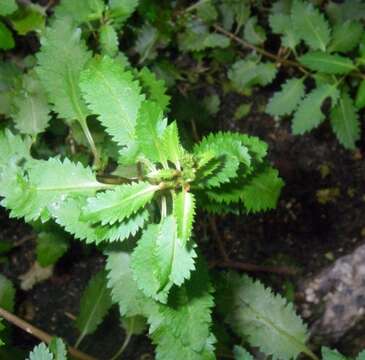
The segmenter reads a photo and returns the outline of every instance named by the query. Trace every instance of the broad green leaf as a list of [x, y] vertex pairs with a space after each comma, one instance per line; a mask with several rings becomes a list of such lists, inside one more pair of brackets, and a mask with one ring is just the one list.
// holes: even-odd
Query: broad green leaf
[[5, 16], [9, 15], [13, 13], [18, 9], [18, 4], [17, 6], [16, 0], [3, 0], [1, 1], [0, 12], [0, 16]]
[[146, 66], [139, 72], [138, 77], [145, 91], [149, 95], [149, 99], [150, 99], [157, 103], [160, 107], [162, 111], [165, 111], [169, 104], [170, 100], [170, 96], [166, 95], [167, 90], [165, 82], [163, 80], [157, 79], [156, 75], [150, 70]]
[[207, 0], [205, 1], [196, 3], [196, 6], [197, 16], [202, 19], [206, 22], [210, 22], [216, 20], [218, 16], [218, 13], [214, 5], [211, 0]]
[[332, 40], [327, 51], [332, 52], [341, 52], [345, 53], [350, 51], [354, 49], [359, 43], [361, 39], [363, 32], [363, 28], [362, 24], [358, 21], [353, 21], [349, 20], [343, 23], [336, 24], [333, 30]]
[[257, 24], [257, 17], [251, 17], [246, 23], [244, 29], [244, 36], [245, 40], [252, 44], [257, 45], [263, 44], [266, 40], [266, 36], [265, 31], [261, 26]]
[[118, 36], [115, 30], [112, 25], [108, 24], [105, 24], [100, 27], [99, 32], [99, 41], [100, 45], [101, 53], [107, 55], [111, 57], [115, 57], [118, 52], [118, 48], [119, 44]]
[[118, 221], [122, 221], [135, 213], [151, 201], [156, 191], [160, 190], [160, 185], [152, 185], [146, 182], [139, 182], [131, 184], [119, 186], [112, 190], [97, 194], [97, 196], [93, 198], [89, 198], [84, 210], [85, 218], [95, 222], [101, 222], [102, 225], [109, 224], [113, 224]]
[[0, 274], [0, 306], [9, 312], [13, 312], [14, 311], [15, 299], [15, 289], [11, 281], [4, 276], [4, 275]]
[[281, 191], [281, 190], [284, 185], [284, 181], [280, 178], [277, 170], [269, 167], [260, 172], [254, 175], [242, 189], [242, 196], [245, 207], [248, 212], [255, 212], [262, 211], [275, 208], [277, 204]]
[[67, 360], [67, 352], [66, 347], [62, 339], [54, 337], [51, 341], [49, 345], [49, 349], [52, 353], [54, 356], [54, 360]]
[[13, 104], [15, 108], [12, 115], [15, 123], [15, 127], [19, 130], [20, 133], [33, 136], [33, 137], [42, 132], [47, 128], [50, 118], [49, 114], [51, 109], [49, 107], [46, 93], [38, 78], [34, 72], [31, 72], [23, 76], [23, 86], [21, 91], [13, 100]]
[[140, 88], [138, 84], [133, 78], [132, 74], [123, 70], [123, 69], [117, 61], [105, 56], [100, 60], [93, 61], [82, 74], [80, 86], [84, 97], [91, 111], [98, 116], [99, 120], [106, 130], [119, 145], [124, 146], [130, 146], [134, 143], [135, 137], [135, 127], [139, 109], [144, 98], [141, 94]]
[[322, 359], [325, 360], [348, 360], [348, 359], [336, 350], [333, 350], [327, 347], [322, 347], [321, 349]]
[[54, 16], [58, 19], [70, 18], [77, 25], [102, 18], [103, 12], [105, 6], [103, 0], [85, 0], [81, 1], [67, 0], [61, 0], [59, 5], [55, 7], [55, 11]]
[[237, 360], [254, 360], [253, 356], [245, 349], [243, 347], [239, 346], [235, 346], [234, 349], [234, 359]]
[[76, 326], [80, 332], [79, 343], [83, 337], [94, 332], [103, 320], [112, 305], [110, 290], [107, 287], [106, 271], [100, 271], [91, 278], [80, 300], [80, 312], [76, 320]]
[[345, 148], [350, 149], [356, 149], [356, 143], [360, 138], [360, 124], [357, 112], [352, 99], [349, 94], [345, 91], [343, 91], [340, 97], [337, 105], [332, 109], [330, 117], [331, 123], [332, 128], [336, 135], [339, 141]]
[[0, 21], [0, 50], [7, 50], [11, 49], [15, 46], [15, 42], [13, 36], [11, 32], [8, 28], [4, 23]]
[[38, 5], [30, 3], [25, 7], [20, 8], [17, 12], [12, 15], [10, 19], [11, 21], [12, 27], [16, 30], [19, 35], [25, 35], [32, 31], [36, 31], [40, 32], [44, 30], [45, 24], [45, 13], [44, 8]]
[[167, 168], [167, 156], [161, 140], [164, 129], [165, 130], [167, 121], [163, 117], [162, 110], [158, 105], [151, 101], [143, 102], [137, 119], [136, 130], [136, 135], [140, 150], [146, 158], [154, 162], [159, 162]]
[[320, 50], [325, 51], [330, 40], [330, 30], [329, 25], [323, 14], [310, 3], [302, 0], [294, 0], [291, 14], [294, 28], [298, 36], [305, 41], [306, 44], [313, 50]]
[[54, 105], [54, 109], [60, 117], [70, 122], [74, 120], [84, 121], [89, 114], [89, 112], [81, 96], [81, 92], [78, 85], [80, 74], [85, 65], [91, 57], [91, 53], [87, 50], [85, 42], [81, 38], [81, 30], [75, 28], [69, 19], [64, 19], [60, 20], [56, 20], [51, 27], [46, 30], [44, 37], [41, 38], [41, 50], [37, 54], [38, 64], [37, 71], [42, 83], [48, 94], [50, 102]]
[[115, 24], [119, 27], [131, 16], [137, 7], [139, 2], [139, 0], [109, 0], [109, 7], [110, 11], [109, 16], [113, 19]]
[[176, 219], [177, 225], [177, 235], [180, 240], [184, 246], [187, 244], [191, 236], [195, 214], [195, 199], [194, 194], [184, 189], [178, 193], [174, 199], [173, 211]]
[[282, 46], [294, 50], [299, 43], [300, 39], [295, 30], [293, 24], [292, 19], [289, 14], [285, 14], [281, 12], [279, 13], [275, 13], [270, 15], [269, 19], [269, 23], [273, 33], [282, 35], [281, 38]]
[[11, 216], [16, 217], [24, 217], [26, 221], [35, 220], [41, 217], [44, 221], [49, 219], [52, 212], [57, 210], [66, 199], [70, 197], [87, 196], [93, 195], [98, 190], [104, 189], [110, 187], [105, 184], [99, 183], [96, 179], [90, 168], [85, 168], [79, 163], [75, 164], [66, 158], [63, 162], [56, 158], [51, 158], [46, 161], [42, 160], [34, 161], [28, 171], [28, 175], [24, 176], [19, 174], [16, 180], [5, 186], [0, 189], [0, 193], [4, 198], [1, 204], [11, 210]]
[[314, 52], [309, 52], [299, 58], [300, 63], [301, 63], [310, 69], [316, 71], [329, 74], [346, 74], [352, 71], [356, 70], [356, 67], [350, 59], [346, 57], [339, 55], [327, 54], [320, 51]]
[[40, 232], [37, 237], [37, 242], [36, 251], [37, 261], [42, 267], [46, 267], [56, 263], [58, 259], [62, 257], [67, 250], [69, 246], [68, 242], [62, 234], [54, 232]]
[[31, 353], [29, 354], [29, 358], [26, 359], [28, 360], [54, 360], [54, 358], [52, 354], [44, 343], [41, 343], [33, 349]]
[[325, 115], [321, 112], [321, 107], [324, 101], [329, 97], [331, 97], [332, 101], [331, 105], [333, 108], [336, 104], [339, 96], [339, 92], [335, 85], [323, 84], [318, 87], [310, 92], [301, 102], [297, 110], [294, 115], [292, 123], [292, 130], [295, 135], [302, 134], [311, 130], [316, 127], [325, 119]]
[[281, 90], [275, 93], [270, 99], [266, 109], [266, 112], [274, 116], [281, 116], [291, 114], [296, 108], [301, 99], [303, 98], [305, 90], [304, 88], [303, 79], [292, 78], [287, 80], [285, 84], [283, 84]]
[[271, 290], [259, 282], [253, 280], [247, 276], [231, 273], [222, 279], [225, 284], [224, 296], [228, 312], [226, 316], [226, 321], [238, 335], [246, 338], [252, 347], [259, 347], [262, 352], [274, 358], [289, 360], [295, 358], [302, 352], [312, 354], [305, 344], [308, 338], [307, 330], [301, 319], [295, 312], [292, 304], [279, 295], [273, 294]]

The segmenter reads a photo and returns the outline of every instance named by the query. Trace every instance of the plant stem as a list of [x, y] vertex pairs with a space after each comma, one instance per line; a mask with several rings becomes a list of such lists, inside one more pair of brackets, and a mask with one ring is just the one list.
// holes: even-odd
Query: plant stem
[[87, 122], [85, 118], [79, 121], [84, 134], [88, 142], [94, 157], [94, 165], [97, 169], [98, 168], [100, 164], [100, 160], [99, 156], [94, 140], [87, 124]]
[[[15, 315], [11, 313], [0, 307], [0, 316], [2, 317], [7, 321], [20, 328], [31, 335], [48, 344], [53, 340], [51, 335], [36, 327], [21, 319]], [[76, 359], [81, 360], [97, 360], [97, 359], [76, 349], [72, 347], [68, 346], [68, 350], [71, 355]]]
[[132, 337], [132, 333], [127, 333], [127, 335], [121, 347], [117, 352], [110, 360], [117, 360], [122, 354], [128, 345]]

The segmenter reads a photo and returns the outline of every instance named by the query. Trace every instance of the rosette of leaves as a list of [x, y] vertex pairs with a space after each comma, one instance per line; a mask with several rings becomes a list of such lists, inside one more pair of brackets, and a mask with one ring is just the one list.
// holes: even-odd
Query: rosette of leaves
[[[108, 56], [92, 56], [80, 38], [80, 32], [66, 20], [58, 19], [46, 32], [38, 58], [37, 73], [45, 90], [44, 95], [55, 111], [70, 124], [76, 119], [83, 125], [87, 121], [98, 121], [119, 149], [118, 161], [109, 163], [117, 169], [112, 173], [97, 173], [95, 169], [67, 158], [53, 157], [44, 160], [31, 157], [32, 141], [20, 125], [16, 127], [23, 135], [11, 133], [8, 129], [0, 135], [0, 188], [1, 204], [10, 210], [10, 216], [31, 221], [45, 221], [53, 220], [76, 238], [95, 244], [115, 242], [136, 243], [129, 250], [108, 253], [109, 284], [114, 302], [119, 303], [123, 316], [143, 315], [149, 320], [151, 337], [157, 345], [158, 359], [185, 358], [213, 358], [214, 340], [211, 330], [212, 289], [204, 264], [199, 260], [192, 234], [197, 205], [212, 212], [253, 212], [275, 208], [283, 183], [276, 170], [266, 161], [267, 145], [255, 137], [227, 132], [209, 135], [189, 151], [182, 146], [176, 122], [169, 122], [164, 115], [168, 102], [162, 86], [147, 70], [128, 71], [121, 62]], [[54, 57], [65, 46], [61, 33], [69, 32], [74, 52], [69, 49], [64, 58]], [[115, 257], [124, 261], [114, 263]], [[89, 130], [90, 144], [93, 134]]]

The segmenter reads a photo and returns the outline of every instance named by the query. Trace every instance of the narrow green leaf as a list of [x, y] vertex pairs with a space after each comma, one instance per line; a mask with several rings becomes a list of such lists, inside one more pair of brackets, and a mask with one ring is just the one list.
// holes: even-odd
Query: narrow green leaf
[[318, 51], [314, 52], [309, 52], [299, 58], [300, 63], [301, 63], [310, 69], [316, 71], [329, 74], [346, 74], [352, 71], [356, 70], [356, 67], [350, 59], [346, 57], [339, 55], [334, 55], [328, 54]]
[[330, 119], [332, 128], [336, 135], [339, 141], [345, 148], [350, 149], [356, 149], [356, 143], [360, 138], [360, 124], [357, 112], [355, 108], [352, 100], [349, 94], [345, 91], [343, 91], [337, 105], [332, 109]]
[[161, 144], [167, 160], [171, 161], [175, 165], [177, 169], [180, 169], [180, 161], [183, 151], [180, 142], [178, 130], [176, 122], [173, 122], [167, 126], [162, 135]]
[[292, 78], [287, 80], [285, 84], [283, 84], [281, 90], [275, 93], [270, 99], [266, 109], [266, 112], [274, 116], [281, 116], [291, 114], [296, 108], [298, 104], [304, 95], [304, 88], [303, 79]]
[[113, 26], [109, 24], [104, 24], [100, 27], [99, 32], [99, 41], [100, 45], [101, 53], [107, 55], [111, 57], [115, 57], [118, 52], [118, 48], [119, 44], [118, 36]]
[[40, 232], [37, 237], [37, 244], [36, 251], [37, 261], [42, 267], [46, 267], [56, 263], [65, 253], [70, 245], [63, 235], [55, 232]]
[[80, 312], [76, 320], [76, 326], [80, 332], [79, 343], [83, 337], [94, 332], [103, 320], [112, 305], [110, 291], [107, 286], [106, 272], [102, 271], [93, 276], [89, 282], [81, 298], [80, 305]]

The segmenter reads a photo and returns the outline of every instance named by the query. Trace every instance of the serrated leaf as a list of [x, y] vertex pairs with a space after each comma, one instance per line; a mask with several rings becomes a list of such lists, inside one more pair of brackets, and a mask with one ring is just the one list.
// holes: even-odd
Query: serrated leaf
[[341, 52], [345, 53], [350, 51], [354, 49], [359, 43], [361, 39], [363, 32], [363, 27], [361, 23], [357, 21], [353, 20], [349, 20], [335, 25], [333, 29], [332, 41], [331, 42], [328, 49], [329, 52]]
[[63, 162], [56, 158], [51, 158], [46, 161], [40, 160], [34, 161], [28, 171], [27, 176], [19, 174], [15, 182], [10, 183], [8, 187], [3, 187], [0, 192], [4, 198], [1, 204], [11, 210], [11, 216], [16, 217], [24, 217], [27, 221], [39, 219], [48, 220], [51, 212], [56, 210], [68, 197], [72, 197], [92, 195], [98, 190], [107, 188], [107, 185], [99, 183], [96, 179], [90, 168], [83, 167], [80, 163], [75, 164], [66, 158]]
[[54, 358], [52, 354], [44, 343], [41, 343], [33, 349], [31, 353], [29, 354], [29, 358], [26, 359], [28, 360], [54, 360]]
[[10, 19], [12, 26], [17, 32], [20, 35], [26, 35], [31, 32], [34, 31], [40, 32], [44, 30], [45, 24], [45, 13], [44, 8], [37, 4], [29, 3], [26, 7], [22, 7], [16, 12], [12, 15]]
[[275, 93], [270, 99], [266, 109], [266, 112], [274, 116], [281, 116], [291, 114], [295, 109], [302, 98], [303, 98], [305, 89], [304, 88], [303, 79], [292, 78], [287, 80], [285, 84], [282, 85], [281, 90]]
[[112, 305], [110, 291], [107, 287], [106, 271], [101, 271], [93, 276], [89, 282], [88, 285], [83, 294], [80, 301], [80, 312], [76, 320], [76, 325], [80, 333], [79, 339], [81, 339], [85, 336], [94, 332], [103, 320]]
[[99, 41], [101, 52], [102, 54], [107, 55], [111, 57], [115, 57], [118, 52], [118, 48], [119, 44], [118, 36], [113, 26], [109, 24], [105, 24], [100, 27], [99, 32]]
[[279, 295], [274, 295], [269, 288], [265, 288], [260, 282], [254, 281], [246, 275], [240, 276], [231, 272], [223, 280], [228, 288], [224, 296], [230, 309], [226, 321], [239, 336], [246, 337], [251, 346], [258, 347], [267, 355], [272, 355], [274, 359], [285, 359], [287, 360], [295, 358], [302, 352], [311, 354], [305, 344], [308, 338], [307, 330], [301, 319], [295, 312], [292, 305]]
[[71, 18], [74, 24], [78, 25], [94, 20], [101, 19], [102, 15], [105, 6], [102, 0], [85, 0], [81, 2], [72, 0], [62, 0], [55, 8], [54, 16], [58, 19]]
[[67, 352], [66, 347], [62, 339], [54, 337], [51, 341], [49, 345], [49, 349], [52, 353], [54, 356], [54, 360], [67, 360]]
[[11, 14], [17, 10], [18, 8], [18, 4], [17, 6], [16, 0], [2, 0], [0, 10], [0, 16], [6, 16]]
[[308, 2], [304, 2], [300, 0], [295, 0], [293, 4], [291, 14], [294, 27], [297, 33], [312, 50], [320, 50], [325, 51], [330, 40], [330, 28], [328, 23], [323, 14], [311, 4]]
[[292, 130], [295, 135], [302, 134], [311, 130], [316, 127], [325, 119], [325, 115], [321, 112], [321, 107], [324, 101], [330, 96], [332, 100], [332, 107], [336, 105], [339, 96], [339, 92], [335, 85], [323, 84], [313, 90], [301, 101], [295, 114], [292, 123]]
[[343, 91], [337, 105], [332, 109], [330, 117], [331, 123], [332, 128], [336, 135], [339, 141], [345, 148], [350, 149], [355, 149], [356, 147], [355, 143], [360, 139], [360, 124], [357, 112], [350, 96], [346, 91]]
[[346, 360], [348, 359], [336, 350], [333, 350], [327, 347], [322, 347], [321, 349], [322, 359], [325, 360]]
[[131, 16], [137, 7], [139, 2], [139, 0], [109, 0], [110, 17], [112, 18], [115, 24], [119, 27]]
[[37, 237], [37, 242], [36, 251], [37, 261], [42, 267], [46, 267], [56, 263], [58, 259], [62, 257], [67, 250], [69, 246], [68, 242], [63, 235], [55, 232], [44, 232], [39, 233]]
[[356, 67], [350, 59], [346, 57], [339, 55], [327, 54], [320, 51], [313, 52], [309, 52], [299, 58], [300, 62], [311, 70], [317, 71], [328, 74], [346, 74], [352, 71], [356, 70]]
[[266, 36], [265, 31], [262, 27], [257, 24], [257, 17], [251, 17], [246, 23], [244, 29], [244, 39], [252, 44], [257, 45], [263, 44], [266, 40]]
[[13, 36], [11, 32], [8, 28], [4, 23], [0, 21], [0, 49], [7, 50], [11, 49], [15, 46], [15, 42]]
[[254, 212], [266, 210], [275, 208], [277, 204], [281, 191], [281, 190], [284, 185], [284, 181], [280, 178], [277, 170], [269, 167], [255, 175], [242, 189], [242, 196], [245, 207], [248, 212]]
[[239, 346], [235, 346], [234, 349], [234, 356], [235, 360], [254, 360], [253, 356], [245, 349], [243, 347]]
[[70, 20], [62, 19], [54, 22], [52, 27], [47, 29], [45, 35], [41, 39], [41, 50], [37, 53], [38, 65], [36, 70], [49, 97], [50, 102], [54, 104], [54, 109], [61, 117], [70, 122], [74, 120], [84, 121], [89, 113], [85, 104], [81, 96], [81, 92], [78, 85], [80, 74], [85, 65], [91, 57], [91, 53], [87, 50], [85, 42], [81, 38], [81, 30], [74, 28]]
[[180, 169], [180, 159], [183, 151], [180, 142], [178, 130], [176, 122], [174, 121], [166, 127], [163, 132], [161, 140], [161, 145], [167, 159], [175, 165], [177, 169]]
[[23, 86], [21, 91], [13, 100], [13, 105], [16, 107], [12, 114], [15, 123], [15, 127], [23, 134], [34, 136], [42, 132], [47, 128], [50, 118], [49, 114], [50, 110], [46, 93], [43, 87], [35, 73], [29, 73], [23, 76]]
[[282, 46], [294, 50], [299, 43], [300, 39], [295, 30], [293, 24], [292, 19], [289, 14], [284, 14], [280, 12], [278, 13], [274, 13], [269, 16], [269, 23], [273, 33], [282, 35], [281, 38]]
[[14, 287], [11, 281], [7, 278], [4, 275], [0, 274], [0, 307], [8, 311], [8, 312], [12, 312], [14, 311], [15, 299], [15, 294], [16, 292]]
[[154, 162], [159, 162], [167, 168], [167, 155], [164, 150], [163, 145], [161, 140], [163, 132], [165, 129], [167, 120], [163, 118], [163, 114], [161, 108], [156, 103], [149, 101], [143, 102], [138, 115], [136, 127], [136, 135], [140, 150], [146, 158]]
[[160, 185], [152, 185], [146, 182], [139, 182], [128, 185], [121, 185], [112, 190], [100, 193], [94, 198], [89, 198], [84, 210], [85, 218], [94, 222], [101, 222], [102, 225], [109, 224], [113, 224], [118, 221], [122, 221], [138, 211], [153, 199], [154, 193], [160, 189]]
[[173, 209], [174, 215], [176, 219], [177, 225], [177, 236], [181, 240], [183, 247], [187, 244], [190, 238], [192, 233], [192, 229], [195, 215], [195, 199], [194, 194], [184, 189], [178, 193], [174, 199], [174, 204]]
[[156, 75], [150, 70], [146, 66], [140, 70], [138, 75], [140, 82], [144, 89], [146, 89], [150, 99], [156, 102], [160, 107], [162, 111], [165, 111], [169, 104], [170, 100], [170, 96], [166, 95], [167, 90], [165, 82], [163, 80], [157, 79]]
[[82, 74], [80, 84], [83, 95], [91, 111], [98, 116], [99, 120], [106, 130], [120, 146], [132, 146], [135, 139], [135, 127], [139, 109], [144, 98], [141, 94], [140, 88], [137, 82], [133, 78], [132, 74], [124, 71], [117, 61], [105, 56], [100, 60], [93, 61]]

